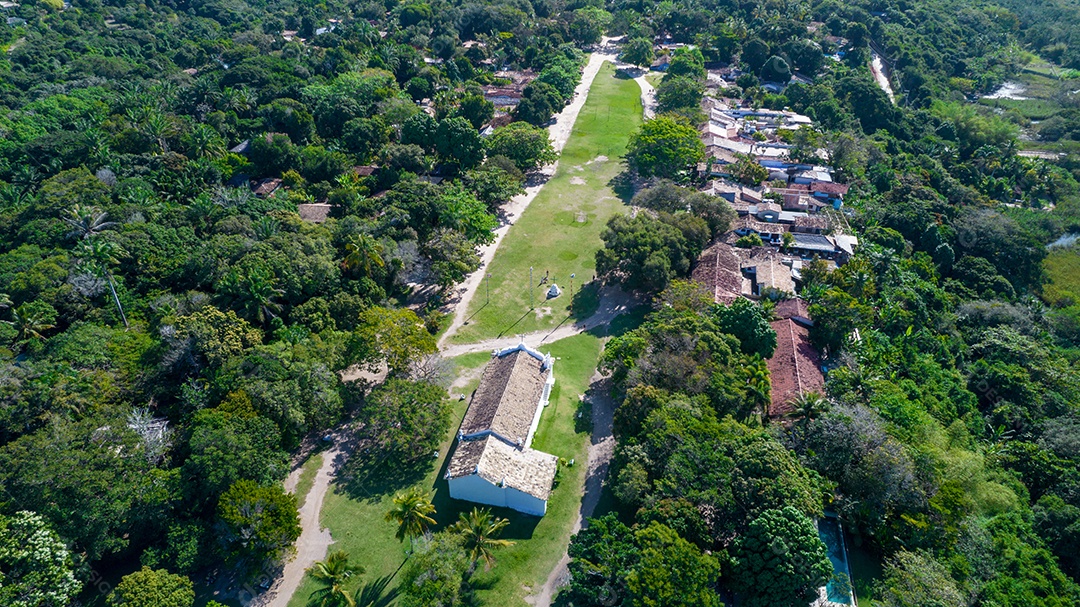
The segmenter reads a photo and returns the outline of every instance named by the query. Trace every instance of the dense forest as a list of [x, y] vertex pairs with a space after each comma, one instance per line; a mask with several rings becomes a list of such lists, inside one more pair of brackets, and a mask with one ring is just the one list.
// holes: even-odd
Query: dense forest
[[[606, 36], [623, 38], [624, 60], [649, 65], [656, 40], [694, 47], [675, 55], [657, 93], [662, 114], [634, 135], [627, 162], [645, 188], [633, 203], [652, 212], [611, 221], [597, 271], [657, 303], [639, 327], [608, 341], [600, 364], [614, 384], [616, 450], [607, 485], [615, 505], [572, 540], [568, 605], [721, 605], [804, 605], [832, 571], [811, 521], [829, 510], [843, 521], [856, 547], [884, 568], [859, 597], [886, 606], [1080, 605], [1080, 300], [1045, 296], [1047, 243], [1080, 228], [1080, 156], [1045, 159], [1017, 156], [1023, 117], [968, 102], [1012, 77], [1037, 55], [1064, 70], [1080, 70], [1080, 10], [1068, 2], [775, 2], [542, 0], [330, 2], [25, 0], [4, 5], [0, 27], [0, 542], [0, 604], [22, 607], [60, 607], [95, 601], [103, 575], [140, 566], [109, 594], [110, 605], [191, 607], [194, 581], [225, 570], [243, 583], [279, 566], [300, 534], [296, 497], [281, 488], [294, 457], [344, 422], [381, 438], [369, 447], [401, 469], [425, 463], [450, 428], [444, 367], [433, 358], [446, 293], [481, 265], [477, 248], [492, 241], [501, 207], [556, 155], [543, 128], [572, 97], [588, 52]], [[744, 73], [724, 91], [757, 107], [790, 108], [816, 121], [794, 136], [793, 156], [831, 166], [851, 190], [849, 219], [863, 242], [854, 259], [835, 270], [808, 263], [800, 291], [815, 320], [812, 336], [831, 366], [825, 395], [800, 401], [796, 418], [767, 425], [759, 414], [770, 388], [763, 361], [776, 346], [768, 305], [718, 305], [686, 278], [699, 252], [730, 225], [733, 212], [719, 199], [692, 190], [706, 68], [729, 65]], [[410, 580], [477, 565], [439, 537], [406, 568]], [[515, 110], [500, 121], [481, 87], [508, 84], [503, 69], [534, 73]], [[1061, 99], [1060, 138], [1080, 141], [1080, 95]], [[897, 103], [874, 82], [868, 65], [873, 51], [888, 58]], [[311, 204], [330, 208], [324, 223], [303, 219]], [[373, 391], [356, 369], [390, 376]], [[806, 76], [777, 94], [761, 83]], [[407, 590], [401, 604], [434, 604]], [[468, 603], [455, 589], [446, 605]]]

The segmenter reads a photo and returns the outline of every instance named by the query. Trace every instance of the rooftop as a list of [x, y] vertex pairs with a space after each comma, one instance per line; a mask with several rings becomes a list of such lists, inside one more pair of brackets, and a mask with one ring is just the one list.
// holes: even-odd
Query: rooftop
[[820, 357], [809, 341], [809, 330], [792, 319], [782, 319], [770, 323], [777, 334], [777, 347], [772, 358], [767, 361], [771, 379], [771, 403], [769, 414], [772, 418], [781, 416], [792, 411], [792, 402], [801, 395], [811, 392], [824, 393], [825, 379], [820, 367]]
[[497, 353], [487, 365], [461, 425], [460, 434], [468, 437], [490, 432], [497, 435], [509, 444], [526, 447], [533, 420], [543, 392], [544, 385], [550, 373], [550, 358], [523, 345]]
[[297, 204], [297, 212], [302, 220], [313, 223], [322, 223], [327, 220], [333, 207], [329, 204], [323, 203], [314, 203], [310, 204]]
[[519, 450], [490, 435], [477, 440], [459, 441], [447, 468], [446, 477], [448, 479], [475, 474], [494, 485], [513, 488], [545, 501], [549, 497], [557, 468], [557, 456], [530, 449]]
[[726, 243], [718, 242], [704, 251], [699, 257], [692, 273], [692, 279], [703, 285], [712, 293], [715, 302], [729, 304], [740, 297], [743, 279], [740, 269], [740, 259], [732, 247]]

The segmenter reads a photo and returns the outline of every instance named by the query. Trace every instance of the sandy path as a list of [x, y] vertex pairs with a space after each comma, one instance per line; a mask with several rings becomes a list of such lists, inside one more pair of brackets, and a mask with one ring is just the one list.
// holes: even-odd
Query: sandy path
[[470, 353], [495, 350], [514, 346], [523, 340], [535, 347], [541, 344], [554, 342], [608, 324], [619, 315], [625, 313], [640, 303], [640, 299], [616, 287], [607, 287], [603, 292], [596, 312], [588, 318], [575, 322], [567, 322], [557, 327], [524, 334], [513, 334], [466, 344], [445, 345], [440, 352], [444, 358], [450, 358]]
[[[586, 519], [592, 515], [599, 501], [603, 485], [613, 453], [615, 442], [613, 435], [613, 403], [610, 396], [611, 386], [609, 380], [597, 372], [591, 377], [588, 397], [592, 407], [592, 439], [588, 452], [588, 468], [582, 502], [578, 515], [571, 532], [576, 533], [580, 531]], [[550, 607], [559, 589], [569, 582], [569, 555], [565, 553], [537, 594], [526, 597], [526, 601], [534, 607]]]
[[[526, 189], [525, 193], [511, 199], [502, 209], [502, 225], [494, 231], [495, 238], [492, 243], [480, 248], [481, 266], [456, 287], [456, 298], [450, 301], [450, 310], [454, 315], [450, 325], [439, 341], [439, 347], [463, 325], [469, 305], [485, 274], [485, 269], [490, 263], [502, 239], [536, 196], [548, 179], [555, 174], [558, 165], [558, 161], [541, 169], [540, 174]], [[605, 51], [591, 54], [582, 74], [581, 80], [575, 91], [573, 100], [555, 117], [555, 123], [548, 128], [553, 147], [557, 152], [562, 150], [572, 131], [573, 126], [587, 98], [590, 87], [604, 61], [614, 62], [616, 54]]]
[[[285, 566], [282, 574], [268, 591], [260, 596], [252, 603], [252, 607], [286, 607], [303, 580], [307, 569], [317, 561], [324, 559], [333, 540], [329, 530], [321, 528], [320, 515], [325, 495], [332, 481], [334, 468], [341, 451], [336, 446], [322, 453], [323, 461], [315, 476], [314, 483], [299, 511], [302, 532], [296, 543], [296, 554]], [[285, 484], [287, 489], [294, 490], [299, 478], [300, 469], [296, 468], [289, 476]]]
[[655, 89], [646, 79], [644, 74], [634, 79], [642, 89], [642, 95], [643, 115], [646, 120], [652, 119], [655, 115], [656, 101]]

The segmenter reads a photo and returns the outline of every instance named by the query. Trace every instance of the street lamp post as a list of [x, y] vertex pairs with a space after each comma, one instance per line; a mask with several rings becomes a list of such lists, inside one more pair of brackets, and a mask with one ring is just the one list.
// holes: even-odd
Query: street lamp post
[[573, 280], [575, 277], [575, 273], [570, 273], [570, 303], [569, 308], [572, 313], [573, 310]]
[[530, 266], [529, 271], [529, 283], [530, 305], [530, 309], [534, 309], [534, 296], [532, 282], [533, 284], [533, 268], [534, 267]]

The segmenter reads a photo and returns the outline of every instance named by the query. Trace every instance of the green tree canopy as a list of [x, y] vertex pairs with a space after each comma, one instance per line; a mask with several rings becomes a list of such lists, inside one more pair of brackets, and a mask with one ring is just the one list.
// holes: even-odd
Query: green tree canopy
[[627, 160], [633, 170], [644, 177], [662, 177], [677, 180], [683, 178], [687, 171], [704, 159], [704, 146], [696, 130], [691, 126], [672, 117], [661, 115], [644, 123], [631, 137], [627, 153]]
[[184, 576], [172, 574], [163, 569], [154, 570], [144, 566], [141, 570], [125, 576], [109, 596], [109, 604], [115, 607], [193, 607], [195, 595], [191, 580]]
[[731, 553], [734, 560], [733, 582], [748, 606], [801, 607], [817, 596], [817, 589], [825, 584], [832, 573], [832, 565], [812, 520], [794, 508], [786, 507], [776, 510], [766, 510], [751, 523], [746, 533], [736, 540]]

